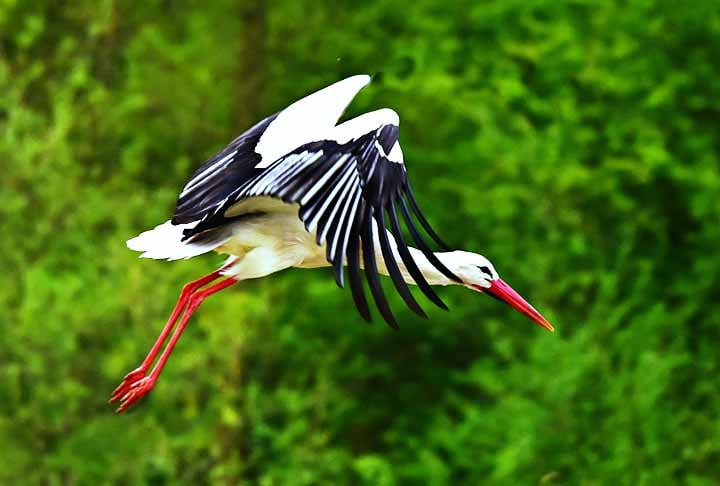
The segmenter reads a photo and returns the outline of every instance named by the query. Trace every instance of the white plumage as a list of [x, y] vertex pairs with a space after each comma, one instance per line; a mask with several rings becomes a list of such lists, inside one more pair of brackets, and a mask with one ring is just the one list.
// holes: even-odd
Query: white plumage
[[359, 91], [369, 83], [371, 79], [369, 75], [356, 75], [333, 84], [293, 103], [283, 110], [260, 138], [255, 150], [262, 158], [257, 168], [263, 168], [298, 147], [306, 143], [317, 140], [323, 140], [331, 129], [336, 126], [338, 120], [346, 108]]
[[142, 252], [141, 258], [176, 260], [189, 258], [203, 254], [213, 250], [216, 246], [213, 242], [200, 244], [194, 243], [185, 243], [182, 241], [183, 231], [195, 227], [197, 223], [174, 225], [169, 220], [151, 229], [146, 231], [127, 241], [128, 248], [135, 251]]
[[[399, 141], [399, 118], [396, 112], [385, 107], [338, 124], [338, 120], [355, 95], [370, 81], [370, 76], [357, 75], [338, 82], [300, 100], [255, 125], [202, 165], [182, 188], [172, 219], [128, 241], [128, 248], [141, 252], [141, 257], [172, 260], [189, 258], [211, 251], [230, 255], [221, 269], [186, 285], [166, 326], [144, 362], [124, 379], [110, 400], [120, 402], [119, 412], [126, 409], [151, 389], [190, 317], [204, 298], [241, 280], [262, 277], [290, 267], [308, 268], [332, 266], [337, 285], [344, 287], [346, 273], [357, 309], [366, 320], [371, 319], [361, 274], [361, 269], [379, 312], [391, 326], [398, 327], [383, 290], [379, 275], [389, 275], [396, 290], [411, 310], [426, 317], [407, 285], [416, 285], [431, 302], [446, 308], [431, 286], [457, 284], [488, 294], [505, 301], [550, 331], [551, 324], [501, 279], [490, 262], [482, 255], [461, 251], [433, 252], [421, 230], [445, 249], [418, 206], [408, 180]], [[179, 323], [152, 371], [147, 373], [179, 318]], [[203, 287], [225, 277], [213, 286]]]

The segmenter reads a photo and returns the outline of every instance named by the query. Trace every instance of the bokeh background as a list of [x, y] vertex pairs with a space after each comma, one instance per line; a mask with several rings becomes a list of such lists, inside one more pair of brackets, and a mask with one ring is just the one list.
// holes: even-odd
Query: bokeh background
[[[351, 484], [395, 485], [492, 484], [718, 484], [720, 480], [720, 165], [720, 9], [717, 2], [567, 0], [323, 2], [269, 1], [32, 2], [1, 0], [0, 7], [0, 257], [0, 484], [251, 484], [274, 485]], [[105, 401], [124, 373], [138, 365], [159, 332], [183, 283], [215, 268], [223, 258], [211, 255], [174, 263], [139, 260], [124, 241], [170, 216], [178, 190], [195, 167], [256, 120], [321, 87], [355, 73], [375, 73], [374, 83], [359, 95], [347, 115], [390, 105], [402, 115], [401, 138], [415, 192], [433, 224], [451, 244], [488, 255], [502, 275], [558, 326], [553, 336], [495, 301], [460, 288], [440, 289], [452, 312], [426, 306], [431, 319], [420, 320], [393, 298], [402, 331], [360, 321], [348, 292], [336, 289], [329, 269], [288, 271], [264, 280], [244, 283], [207, 301], [191, 323], [150, 398], [131, 413], [117, 417]]]

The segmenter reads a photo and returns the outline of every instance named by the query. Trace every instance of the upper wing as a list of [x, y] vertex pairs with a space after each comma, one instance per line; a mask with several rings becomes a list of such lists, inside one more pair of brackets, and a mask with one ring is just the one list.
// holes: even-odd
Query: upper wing
[[179, 196], [171, 222], [175, 225], [186, 224], [205, 219], [211, 211], [215, 208], [231, 193], [261, 172], [256, 166], [261, 163], [261, 155], [256, 152], [255, 148], [262, 135], [276, 118], [279, 114], [274, 114], [260, 122], [239, 136], [221, 151], [212, 157], [197, 169], [183, 188]]
[[236, 193], [237, 189], [260, 174], [268, 166], [281, 157], [302, 145], [312, 141], [322, 139], [336, 124], [345, 109], [360, 90], [369, 83], [370, 77], [366, 75], [356, 75], [335, 83], [293, 103], [283, 110], [263, 120], [232, 141], [229, 145], [198, 168], [181, 191], [171, 223], [176, 225], [194, 222], [212, 217], [227, 198]]
[[[435, 267], [449, 278], [459, 280], [437, 258], [420, 234], [413, 221], [412, 213], [433, 239], [444, 246], [427, 222], [417, 206], [408, 182], [397, 139], [398, 125], [384, 123], [371, 131], [352, 140], [326, 140], [306, 144], [276, 161], [224, 201], [215, 213], [217, 218], [225, 218], [224, 213], [233, 205], [244, 198], [266, 195], [301, 205], [299, 215], [308, 231], [315, 232], [318, 244], [326, 244], [326, 257], [333, 266], [336, 280], [341, 287], [344, 283], [343, 265], [347, 257], [348, 276], [354, 300], [362, 316], [369, 320], [370, 316], [360, 276], [360, 249], [362, 244], [362, 256], [366, 277], [378, 309], [388, 323], [396, 328], [396, 323], [382, 290], [375, 258], [375, 245], [379, 244], [385, 265], [398, 291], [411, 309], [421, 315], [426, 316], [411, 294], [401, 274], [386, 229], [386, 213], [397, 250], [404, 265], [421, 290], [437, 305], [446, 308], [422, 275], [404, 240], [397, 213], [398, 206], [412, 238], [417, 246]], [[188, 237], [223, 223], [210, 217], [188, 233]]]

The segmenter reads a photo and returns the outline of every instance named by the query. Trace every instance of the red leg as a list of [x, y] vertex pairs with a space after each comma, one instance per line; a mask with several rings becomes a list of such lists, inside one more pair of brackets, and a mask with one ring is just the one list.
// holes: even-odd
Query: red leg
[[120, 405], [116, 411], [121, 412], [132, 406], [135, 402], [148, 393], [156, 383], [157, 379], [168, 359], [192, 315], [206, 298], [211, 295], [232, 285], [238, 281], [233, 278], [228, 278], [220, 282], [205, 289], [197, 291], [190, 296], [185, 312], [170, 340], [150, 374], [131, 384], [126, 392], [122, 395]]
[[112, 403], [120, 399], [128, 390], [133, 383], [144, 377], [175, 324], [182, 311], [185, 307], [191, 295], [205, 285], [215, 280], [221, 276], [221, 272], [231, 265], [231, 263], [205, 276], [186, 284], [183, 288], [176, 304], [166, 324], [148, 354], [139, 367], [125, 375], [122, 382], [112, 393], [109, 403]]

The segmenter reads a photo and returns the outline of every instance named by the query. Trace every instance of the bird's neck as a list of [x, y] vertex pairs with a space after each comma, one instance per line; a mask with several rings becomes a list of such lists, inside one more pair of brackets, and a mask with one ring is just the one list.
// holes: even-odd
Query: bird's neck
[[[413, 247], [408, 247], [411, 255], [424, 277], [430, 285], [443, 285], [458, 284], [441, 273], [425, 256], [422, 251]], [[406, 283], [415, 285], [415, 281], [410, 274], [394, 244], [393, 240], [391, 246], [394, 258]], [[449, 270], [454, 272], [456, 263], [452, 257], [453, 252], [435, 252], [434, 254]], [[377, 252], [376, 257], [379, 273], [385, 275], [389, 275], [384, 259], [380, 250], [379, 245], [376, 245]]]
[[[421, 251], [413, 247], [409, 247], [410, 253], [424, 276], [430, 285], [443, 285], [458, 284], [458, 282], [450, 279], [440, 272], [425, 256]], [[455, 263], [452, 257], [453, 252], [435, 252], [434, 254], [451, 272], [456, 273], [455, 267]], [[406, 282], [411, 284], [415, 284], [414, 280], [409, 276], [401, 259], [398, 264], [403, 272], [403, 276]]]

